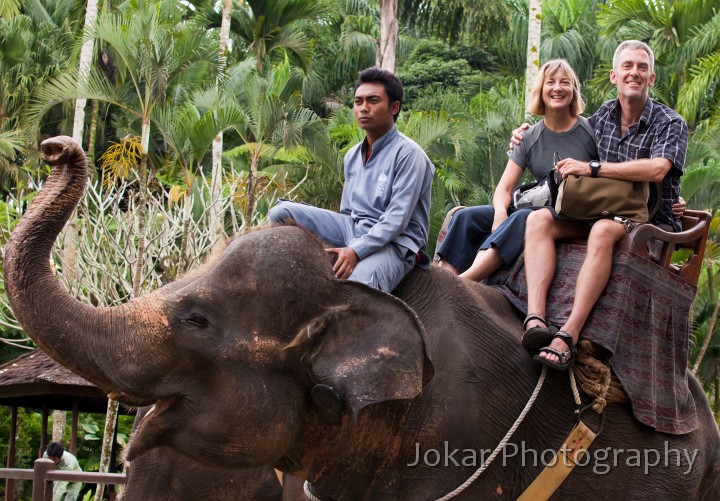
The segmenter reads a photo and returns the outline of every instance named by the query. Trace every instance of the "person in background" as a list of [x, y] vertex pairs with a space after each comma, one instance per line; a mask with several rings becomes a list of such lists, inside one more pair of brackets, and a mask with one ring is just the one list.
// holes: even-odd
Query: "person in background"
[[[64, 450], [64, 447], [59, 442], [51, 442], [43, 456], [51, 460], [55, 463], [55, 468], [64, 471], [83, 471], [80, 466], [76, 457], [72, 454]], [[53, 491], [53, 501], [74, 501], [77, 499], [83, 484], [80, 482], [73, 482], [55, 481]]]

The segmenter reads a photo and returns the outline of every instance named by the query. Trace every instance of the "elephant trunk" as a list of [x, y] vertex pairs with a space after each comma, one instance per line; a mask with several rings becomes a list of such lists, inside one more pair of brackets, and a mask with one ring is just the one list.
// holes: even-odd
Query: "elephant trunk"
[[[137, 402], [154, 401], [152, 385], [147, 383], [158, 375], [138, 358], [142, 354], [147, 360], [150, 340], [142, 341], [141, 336], [128, 334], [134, 323], [151, 322], [150, 329], [160, 330], [168, 328], [157, 313], [153, 314], [149, 306], [152, 302], [144, 298], [119, 307], [97, 308], [82, 303], [70, 295], [56, 280], [50, 267], [50, 256], [54, 242], [82, 196], [87, 181], [87, 161], [81, 148], [71, 137], [61, 136], [44, 141], [41, 146], [43, 160], [53, 167], [51, 174], [15, 229], [6, 247], [4, 279], [7, 293], [13, 311], [26, 333], [55, 360], [107, 391], [122, 395], [133, 395], [127, 401]], [[142, 395], [126, 393], [131, 387], [144, 389]]]

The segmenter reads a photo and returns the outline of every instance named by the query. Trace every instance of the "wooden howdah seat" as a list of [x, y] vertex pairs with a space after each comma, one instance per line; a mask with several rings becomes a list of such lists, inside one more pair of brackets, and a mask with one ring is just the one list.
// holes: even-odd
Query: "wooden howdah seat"
[[[681, 434], [693, 431], [698, 425], [696, 406], [689, 388], [687, 375], [689, 315], [695, 295], [712, 216], [707, 212], [686, 210], [682, 219], [682, 231], [675, 233], [667, 232], [648, 224], [637, 226], [616, 245], [611, 278], [584, 325], [575, 366], [575, 374], [587, 374], [592, 384], [586, 385], [580, 379], [582, 391], [598, 404], [622, 401], [623, 392], [629, 399], [637, 421], [664, 433]], [[571, 313], [575, 298], [577, 277], [586, 257], [585, 241], [573, 240], [557, 242], [557, 269], [548, 293], [545, 316], [554, 326], [564, 325]], [[494, 287], [520, 312], [527, 313], [528, 291], [522, 253], [517, 261], [489, 277], [487, 283]], [[438, 246], [445, 238], [450, 221], [464, 207], [456, 207], [448, 213], [438, 237]], [[689, 250], [680, 257], [690, 256], [681, 263], [670, 263], [675, 249]], [[606, 385], [607, 380], [603, 374], [610, 374], [610, 385]]]
[[[686, 210], [681, 219], [682, 231], [676, 233], [665, 231], [656, 226], [649, 224], [640, 225], [620, 240], [616, 247], [616, 252], [620, 250], [627, 250], [654, 262], [689, 283], [696, 285], [702, 268], [702, 263], [710, 227], [711, 213], [704, 211]], [[466, 207], [458, 206], [450, 210], [446, 216], [437, 238], [436, 251], [445, 238], [449, 224], [456, 213]], [[685, 262], [678, 264], [671, 263], [672, 255], [675, 250], [688, 250], [692, 253]], [[653, 258], [648, 249], [648, 244], [654, 240], [661, 242], [659, 255]], [[433, 260], [436, 264], [440, 260], [436, 252]]]

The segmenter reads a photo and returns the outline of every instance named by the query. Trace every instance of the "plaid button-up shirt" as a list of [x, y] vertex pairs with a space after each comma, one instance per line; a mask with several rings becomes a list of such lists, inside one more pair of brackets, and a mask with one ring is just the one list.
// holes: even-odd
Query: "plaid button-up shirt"
[[[677, 200], [680, 194], [680, 177], [683, 171], [688, 141], [688, 128], [682, 117], [672, 109], [658, 102], [648, 99], [638, 123], [628, 128], [624, 135], [621, 135], [621, 107], [618, 100], [606, 101], [589, 120], [594, 129], [597, 147], [601, 162], [623, 162], [647, 158], [664, 158], [672, 161], [672, 166], [661, 184], [661, 206], [651, 221], [654, 224], [666, 224], [672, 226], [676, 231], [680, 231], [680, 224], [672, 216], [672, 206]], [[654, 205], [654, 194], [651, 194], [650, 206]]]

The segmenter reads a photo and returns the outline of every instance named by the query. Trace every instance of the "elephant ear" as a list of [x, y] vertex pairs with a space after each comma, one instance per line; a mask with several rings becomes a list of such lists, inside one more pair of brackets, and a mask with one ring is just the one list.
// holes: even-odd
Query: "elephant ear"
[[298, 334], [289, 347], [303, 349], [317, 384], [330, 386], [344, 401], [356, 422], [360, 412], [365, 406], [383, 401], [414, 398], [421, 393], [423, 385], [431, 379], [434, 369], [426, 354], [425, 345], [426, 332], [417, 315], [402, 301], [391, 295], [355, 282], [342, 281], [342, 303], [326, 308], [323, 313], [312, 319]]

